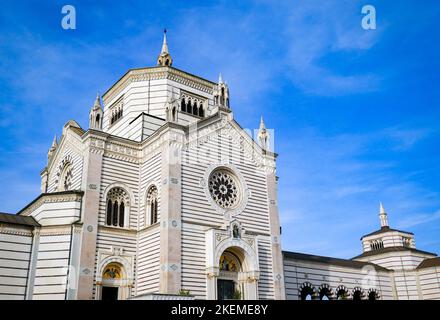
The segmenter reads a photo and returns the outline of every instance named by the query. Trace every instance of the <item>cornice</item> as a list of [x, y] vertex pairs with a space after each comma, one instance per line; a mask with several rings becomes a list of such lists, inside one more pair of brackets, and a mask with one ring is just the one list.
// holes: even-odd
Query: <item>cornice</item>
[[47, 193], [41, 194], [24, 208], [16, 214], [24, 215], [22, 216], [27, 216], [34, 212], [37, 208], [46, 203], [72, 202], [76, 202], [81, 201], [82, 197], [84, 193], [83, 191], [65, 191], [61, 192]]
[[0, 223], [0, 234], [7, 234], [12, 235], [25, 236], [32, 237], [33, 235], [33, 228], [31, 227], [27, 228], [19, 227], [12, 227], [9, 225], [5, 225], [7, 224]]
[[72, 233], [72, 229], [71, 225], [63, 225], [65, 226], [47, 227], [42, 227], [39, 232], [40, 236], [52, 236], [67, 235], [71, 235]]

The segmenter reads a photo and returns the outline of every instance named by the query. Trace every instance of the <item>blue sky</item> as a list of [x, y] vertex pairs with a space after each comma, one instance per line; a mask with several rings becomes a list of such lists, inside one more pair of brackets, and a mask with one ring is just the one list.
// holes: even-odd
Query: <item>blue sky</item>
[[[418, 249], [440, 252], [440, 154], [439, 150], [440, 82], [440, 29], [438, 25], [440, 6], [436, 0], [412, 1], [332, 0], [249, 1], [231, 2], [161, 1], [157, 3], [142, 1], [16, 1], [3, 2], [0, 17], [0, 178], [4, 186], [0, 190], [0, 211], [15, 212], [39, 194], [39, 173], [46, 163], [47, 150], [55, 134], [60, 135], [62, 126], [70, 119], [76, 119], [83, 127], [87, 127], [87, 116], [97, 91], [103, 92], [130, 68], [154, 65], [161, 44], [162, 28], [167, 27], [169, 45], [176, 67], [215, 81], [220, 71], [230, 87], [232, 106], [236, 120], [246, 128], [257, 128], [262, 114], [268, 127], [274, 130], [275, 149], [280, 155], [278, 161], [280, 215], [283, 228], [283, 248], [287, 250], [349, 258], [360, 253], [360, 236], [379, 228], [378, 203], [383, 200], [392, 227], [414, 231]], [[74, 5], [77, 12], [77, 30], [61, 29], [61, 7], [66, 4]], [[377, 11], [377, 30], [361, 29], [362, 5], [373, 4]]]

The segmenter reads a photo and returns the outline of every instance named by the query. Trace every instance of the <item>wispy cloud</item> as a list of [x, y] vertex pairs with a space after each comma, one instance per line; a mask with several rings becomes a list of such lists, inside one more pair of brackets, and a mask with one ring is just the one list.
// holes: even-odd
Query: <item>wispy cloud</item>
[[405, 217], [399, 221], [396, 225], [400, 228], [410, 228], [416, 226], [421, 225], [438, 220], [440, 219], [440, 210], [436, 210], [438, 211], [428, 214], [412, 214], [411, 216]]
[[[359, 57], [359, 54], [372, 48], [379, 37], [382, 31], [367, 32], [361, 28], [360, 23], [362, 17], [359, 13], [362, 7], [361, 1], [329, 1], [325, 2], [307, 1], [300, 1], [297, 6], [291, 9], [286, 23], [285, 36], [289, 38], [287, 52], [287, 64], [291, 69], [288, 74], [297, 87], [308, 93], [318, 95], [335, 96], [379, 90], [382, 76], [364, 70], [346, 73], [334, 70], [329, 63], [323, 61], [330, 57], [338, 57], [351, 64], [352, 69], [359, 70], [359, 65], [356, 69], [356, 61], [353, 57]], [[358, 55], [349, 57], [346, 53], [357, 53]]]

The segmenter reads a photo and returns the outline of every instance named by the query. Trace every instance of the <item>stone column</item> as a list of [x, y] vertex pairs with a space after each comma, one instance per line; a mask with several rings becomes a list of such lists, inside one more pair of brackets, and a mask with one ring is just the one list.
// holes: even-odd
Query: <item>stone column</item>
[[83, 175], [82, 184], [82, 190], [84, 190], [81, 213], [83, 222], [81, 237], [81, 244], [79, 248], [79, 262], [77, 299], [84, 300], [89, 300], [93, 298], [93, 289], [94, 273], [96, 254], [96, 247], [98, 223], [98, 217], [100, 193], [102, 162], [104, 150], [104, 141], [93, 138], [89, 138], [88, 149], [85, 150]]
[[178, 132], [170, 130], [165, 133], [166, 137], [162, 151], [162, 162], [160, 194], [160, 202], [159, 206], [160, 214], [160, 280], [159, 292], [163, 294], [178, 294], [181, 288], [181, 149], [182, 145], [179, 141], [183, 141], [183, 132]]
[[285, 300], [285, 288], [284, 277], [283, 260], [280, 237], [280, 227], [277, 194], [277, 179], [274, 170], [267, 169], [266, 177], [268, 193], [269, 209], [269, 216], [271, 237], [272, 259], [273, 264], [274, 298], [277, 300]]

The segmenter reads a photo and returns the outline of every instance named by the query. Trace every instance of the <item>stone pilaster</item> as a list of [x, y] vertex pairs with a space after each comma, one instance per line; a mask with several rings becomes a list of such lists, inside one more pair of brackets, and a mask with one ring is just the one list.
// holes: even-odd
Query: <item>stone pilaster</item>
[[81, 246], [82, 227], [81, 223], [72, 225], [71, 244], [69, 269], [67, 286], [67, 291], [66, 300], [73, 300], [77, 298], [77, 293], [78, 291], [77, 284], [79, 269], [80, 250]]
[[170, 131], [166, 133], [168, 137], [163, 145], [160, 195], [160, 283], [159, 292], [163, 294], [177, 294], [181, 288], [181, 151], [183, 136], [183, 132]]
[[[85, 151], [84, 162], [82, 190], [84, 190], [84, 194], [82, 202], [82, 220], [81, 243], [79, 247], [79, 261], [77, 287], [78, 288], [76, 298], [82, 300], [89, 300], [93, 298], [93, 289], [94, 273], [96, 253], [96, 247], [98, 224], [99, 201], [100, 195], [101, 174], [102, 166], [103, 150], [99, 149], [96, 143], [90, 139], [89, 142], [89, 148]], [[75, 297], [69, 296], [73, 299]]]
[[48, 180], [48, 172], [46, 167], [40, 174], [41, 178], [41, 193], [45, 193], [47, 192]]
[[271, 237], [271, 241], [273, 264], [274, 297], [277, 300], [286, 300], [285, 294], [284, 273], [280, 234], [280, 228], [277, 193], [277, 179], [275, 174], [272, 170], [268, 170], [266, 178], [267, 182], [269, 206], [269, 216]]
[[36, 268], [38, 257], [39, 246], [40, 238], [40, 229], [41, 228], [37, 227], [33, 230], [32, 235], [33, 233], [32, 246], [28, 274], [26, 290], [26, 300], [32, 300], [33, 298], [34, 283], [35, 279]]

